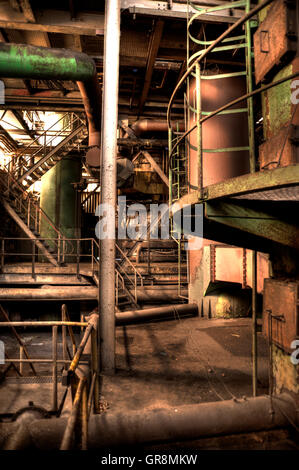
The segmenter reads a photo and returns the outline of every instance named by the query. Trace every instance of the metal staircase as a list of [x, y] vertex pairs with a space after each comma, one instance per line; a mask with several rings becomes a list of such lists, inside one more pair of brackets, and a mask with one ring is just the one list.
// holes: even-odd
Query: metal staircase
[[[115, 300], [116, 310], [119, 311], [125, 307], [132, 306], [135, 308], [139, 308], [137, 300], [137, 288], [143, 286], [144, 279], [134, 265], [120, 247], [116, 243], [116, 257], [121, 260], [115, 260]], [[97, 268], [93, 270], [93, 277], [94, 281], [98, 286], [99, 282], [99, 262], [98, 258], [94, 256], [94, 252], [99, 254], [100, 247], [97, 241], [93, 239], [93, 254], [92, 256]], [[129, 275], [126, 268], [128, 264], [133, 272], [133, 276]], [[125, 265], [121, 265], [121, 261], [124, 261]]]
[[[48, 139], [47, 133], [60, 121], [67, 115], [64, 115], [41, 135], [32, 141], [23, 151], [23, 155], [16, 155], [0, 175], [1, 201], [5, 209], [29, 239], [34, 240], [33, 248], [43, 254], [53, 264], [57, 266], [65, 262], [60, 253], [73, 252], [72, 243], [66, 240], [65, 236], [55, 225], [41, 208], [37, 199], [26, 190], [49, 170], [68, 153], [76, 148], [87, 137], [87, 130], [84, 122], [80, 116], [72, 114], [65, 125]], [[41, 221], [52, 229], [55, 238], [47, 239], [41, 239], [40, 233]], [[56, 146], [47, 151], [56, 138], [62, 139]], [[39, 144], [39, 139], [44, 139], [46, 145]]]
[[[42, 134], [32, 141], [28, 146], [23, 149], [22, 155], [18, 155], [7, 165], [6, 169], [17, 182], [22, 184], [25, 189], [27, 189], [38, 180], [49, 170], [66, 155], [77, 148], [87, 136], [88, 132], [85, 123], [79, 115], [71, 114], [71, 120], [64, 124], [62, 128], [49, 137], [47, 134], [52, 128], [67, 116], [64, 115], [55, 123]], [[63, 139], [53, 147], [53, 142], [59, 138]], [[40, 140], [45, 140], [45, 146], [39, 143]], [[50, 147], [49, 151], [46, 150]]]
[[[33, 248], [34, 254], [38, 254], [35, 250], [39, 250], [53, 265], [58, 266], [63, 261], [60, 257], [61, 248], [62, 244], [69, 244], [62, 233], [53, 223], [39, 206], [39, 204], [35, 197], [29, 194], [17, 181], [13, 180], [11, 175], [3, 172], [0, 178], [1, 194], [1, 203], [7, 212], [26, 235], [29, 239], [34, 240]], [[45, 239], [41, 239], [40, 234], [40, 227], [42, 219], [52, 228], [55, 233], [57, 238]]]

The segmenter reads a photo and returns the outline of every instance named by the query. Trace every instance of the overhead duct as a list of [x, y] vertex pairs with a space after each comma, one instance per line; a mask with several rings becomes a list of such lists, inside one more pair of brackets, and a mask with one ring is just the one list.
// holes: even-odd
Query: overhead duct
[[[168, 126], [167, 121], [146, 119], [142, 119], [137, 121], [131, 125], [131, 128], [136, 136], [140, 136], [142, 134], [150, 132], [168, 132]], [[181, 131], [185, 131], [185, 126], [184, 122], [179, 122], [178, 125], [178, 130]], [[172, 127], [173, 131], [177, 131], [177, 124], [176, 122], [172, 122]]]
[[76, 81], [82, 96], [84, 106], [88, 122], [89, 138], [89, 146], [94, 154], [92, 158], [100, 160], [101, 117], [101, 93], [97, 78], [95, 63], [90, 57], [83, 53], [76, 52], [65, 49], [53, 49], [35, 46], [20, 44], [12, 44], [0, 43], [0, 77], [28, 79], [51, 80], [71, 80]]

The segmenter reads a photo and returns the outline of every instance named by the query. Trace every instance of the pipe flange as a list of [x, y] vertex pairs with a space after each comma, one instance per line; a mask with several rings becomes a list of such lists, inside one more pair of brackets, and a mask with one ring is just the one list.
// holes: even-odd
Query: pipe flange
[[18, 410], [12, 417], [12, 421], [16, 421], [23, 413], [28, 412], [36, 412], [41, 414], [44, 419], [48, 419], [51, 417], [49, 412], [44, 408], [39, 406], [34, 405], [34, 403], [30, 401], [27, 407], [24, 407]]

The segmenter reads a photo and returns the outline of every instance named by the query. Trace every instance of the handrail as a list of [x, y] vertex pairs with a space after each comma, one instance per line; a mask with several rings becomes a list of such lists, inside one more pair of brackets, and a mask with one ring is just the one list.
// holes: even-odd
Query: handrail
[[[75, 430], [80, 433], [79, 437], [82, 449], [87, 449], [88, 420], [93, 406], [95, 414], [99, 411], [99, 397], [98, 352], [98, 342], [97, 338], [98, 320], [98, 314], [92, 312], [90, 316], [85, 318], [88, 321], [68, 321], [69, 316], [64, 304], [61, 309], [62, 313], [62, 321], [34, 321], [14, 322], [8, 321], [0, 322], [0, 328], [10, 327], [17, 338], [19, 337], [15, 327], [51, 327], [52, 331], [52, 358], [46, 358], [23, 358], [9, 358], [6, 354], [6, 361], [13, 365], [18, 374], [22, 375], [14, 364], [20, 364], [20, 370], [24, 364], [28, 364], [35, 370], [33, 364], [43, 364], [48, 363], [52, 364], [52, 376], [53, 380], [52, 397], [52, 409], [46, 413], [54, 416], [59, 417], [64, 407], [67, 392], [71, 387], [72, 397], [75, 391], [75, 399], [73, 399], [71, 413], [66, 426], [61, 444], [61, 448], [66, 450], [71, 447]], [[84, 328], [84, 332], [78, 348], [74, 347], [72, 355], [68, 350], [66, 332], [68, 331], [74, 346], [75, 340], [72, 326]], [[64, 364], [64, 371], [62, 374], [62, 385], [67, 388], [58, 407], [58, 379], [57, 374], [58, 364]], [[58, 327], [62, 328], [63, 347], [61, 360], [58, 355]], [[26, 349], [21, 340], [19, 341], [20, 347]], [[90, 358], [88, 361], [83, 355], [87, 354]], [[80, 365], [80, 371], [77, 370]]]
[[[286, 81], [291, 80], [299, 76], [299, 72], [297, 72], [282, 78], [276, 81], [261, 87], [236, 99], [232, 101], [212, 112], [206, 116], [200, 119], [199, 122], [201, 124], [214, 116], [238, 103], [256, 95], [265, 91]], [[170, 161], [171, 157], [178, 146], [192, 131], [194, 131], [198, 124], [196, 124], [186, 131], [178, 140], [174, 145], [170, 153], [169, 152], [168, 160]]]
[[[30, 144], [26, 147], [22, 149], [22, 153], [15, 156], [5, 167], [8, 172], [15, 173], [21, 169], [25, 167], [29, 160], [34, 157], [45, 148], [43, 144], [39, 144], [39, 146], [33, 154], [26, 155], [26, 151], [32, 144], [34, 142], [39, 139], [48, 132], [49, 129], [39, 136]], [[47, 145], [52, 143], [55, 139], [61, 136], [70, 126], [70, 124], [66, 124], [62, 129], [57, 130], [56, 134], [52, 135], [50, 139], [47, 143]], [[19, 159], [23, 158], [23, 161], [20, 161], [19, 164], [15, 164], [12, 170], [9, 169], [13, 161], [14, 164], [14, 158]], [[72, 124], [74, 124], [81, 120], [76, 114]], [[64, 137], [66, 138], [76, 129], [71, 129]], [[61, 118], [55, 123], [50, 127], [52, 127], [59, 122], [63, 118]], [[64, 118], [68, 113], [67, 113], [62, 117]], [[63, 143], [63, 138], [62, 140]]]
[[[143, 278], [139, 271], [138, 271], [134, 265], [131, 261], [123, 251], [117, 243], [115, 244], [116, 248], [121, 254], [126, 261], [131, 266], [133, 270], [140, 279], [141, 281], [141, 285], [143, 285]], [[121, 264], [120, 267], [122, 267]]]
[[[236, 29], [254, 16], [261, 10], [274, 1], [275, 0], [264, 0], [264, 2], [260, 4], [255, 7], [249, 12], [244, 15], [231, 26], [223, 33], [207, 48], [201, 56], [194, 60], [194, 61], [189, 67], [183, 75], [177, 84], [170, 98], [167, 110], [167, 118], [168, 128], [171, 129], [171, 110], [174, 99], [177, 92], [186, 79], [190, 74], [196, 65], [200, 63], [214, 48], [226, 38]], [[229, 3], [231, 4], [227, 4], [226, 8], [233, 8], [233, 3]]]
[[[40, 214], [42, 214], [49, 224], [57, 234], [62, 234], [43, 210], [36, 202], [33, 197], [31, 197], [27, 191], [20, 185], [10, 173], [7, 173], [2, 176], [8, 176], [13, 182], [21, 191], [23, 196], [25, 195], [25, 198], [21, 200], [23, 201], [30, 200], [30, 201]], [[11, 188], [8, 183], [7, 190], [5, 191], [11, 191]], [[16, 199], [20, 199], [21, 195], [21, 194], [16, 196]]]

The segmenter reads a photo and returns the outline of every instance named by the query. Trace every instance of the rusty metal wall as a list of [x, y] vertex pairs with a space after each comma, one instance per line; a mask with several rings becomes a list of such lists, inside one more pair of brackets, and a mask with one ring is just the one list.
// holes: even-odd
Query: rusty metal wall
[[294, 349], [291, 345], [294, 340], [299, 339], [299, 281], [292, 282], [287, 280], [269, 279], [265, 279], [265, 285], [263, 307], [263, 334], [269, 338], [270, 337], [274, 343], [288, 353], [291, 353]]

